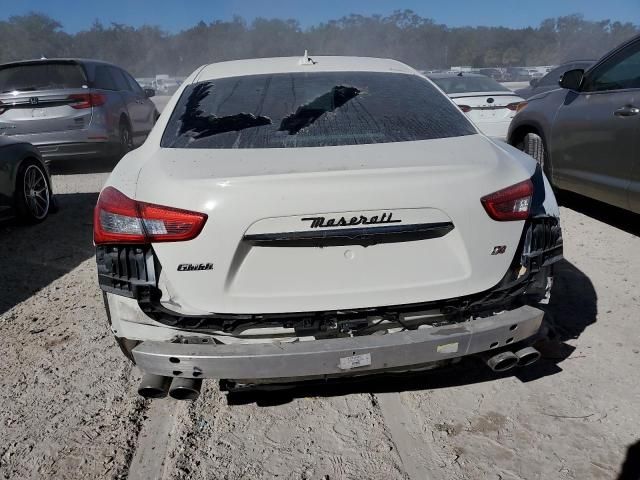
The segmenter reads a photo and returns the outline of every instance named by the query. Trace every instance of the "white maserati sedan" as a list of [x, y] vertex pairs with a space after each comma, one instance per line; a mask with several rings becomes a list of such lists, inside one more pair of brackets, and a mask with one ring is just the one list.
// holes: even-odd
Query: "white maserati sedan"
[[440, 87], [477, 126], [482, 132], [491, 137], [501, 140], [506, 140], [510, 123], [524, 99], [492, 78], [479, 74], [451, 72], [451, 73], [430, 74], [429, 78]]
[[103, 291], [111, 329], [124, 353], [145, 373], [138, 392], [147, 397], [197, 398], [203, 378], [219, 378], [224, 389], [240, 389], [267, 384], [432, 368], [470, 356], [481, 358], [495, 372], [530, 364], [540, 357], [533, 344], [545, 331], [541, 306], [549, 298], [554, 263], [563, 257], [558, 207], [543, 173], [532, 158], [510, 146], [490, 140], [430, 80], [404, 64], [388, 59], [308, 56], [222, 62], [201, 67], [184, 82], [168, 104], [144, 145], [126, 156], [115, 168], [99, 197], [93, 220], [99, 284]]

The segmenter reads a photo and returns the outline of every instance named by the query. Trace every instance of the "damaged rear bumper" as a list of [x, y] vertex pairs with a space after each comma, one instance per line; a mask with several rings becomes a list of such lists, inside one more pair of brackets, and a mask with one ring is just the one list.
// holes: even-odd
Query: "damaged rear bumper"
[[221, 345], [203, 342], [200, 337], [187, 338], [189, 343], [178, 343], [146, 341], [135, 347], [132, 352], [137, 364], [144, 372], [169, 377], [230, 379], [256, 383], [271, 379], [304, 379], [366, 374], [415, 367], [427, 364], [461, 357], [511, 345], [535, 337], [542, 325], [544, 312], [531, 306], [524, 306], [500, 314], [453, 325], [423, 328], [384, 335], [372, 335], [283, 343]]

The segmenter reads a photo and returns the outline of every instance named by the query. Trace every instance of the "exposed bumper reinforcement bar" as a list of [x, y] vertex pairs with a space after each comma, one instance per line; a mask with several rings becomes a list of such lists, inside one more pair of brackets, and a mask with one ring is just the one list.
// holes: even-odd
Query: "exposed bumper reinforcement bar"
[[374, 335], [285, 343], [216, 345], [209, 343], [177, 343], [146, 341], [133, 348], [133, 355], [137, 364], [144, 372], [170, 377], [232, 379], [237, 380], [298, 379], [316, 377], [365, 374], [421, 365], [478, 353], [520, 342], [536, 335], [541, 328], [544, 312], [533, 307], [524, 306], [514, 310], [460, 324], [414, 330], [382, 335]]

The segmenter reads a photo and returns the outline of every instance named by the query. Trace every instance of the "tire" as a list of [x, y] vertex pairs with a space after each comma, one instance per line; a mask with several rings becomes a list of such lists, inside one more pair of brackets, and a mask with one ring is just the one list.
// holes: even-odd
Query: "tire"
[[132, 150], [133, 150], [133, 138], [130, 126], [129, 126], [128, 122], [123, 119], [120, 123], [119, 130], [119, 143], [120, 147], [119, 149], [120, 157], [122, 157]]
[[529, 133], [524, 136], [522, 146], [522, 150], [529, 155], [535, 159], [536, 161], [546, 173], [545, 162], [546, 157], [546, 153], [543, 140], [539, 135], [533, 133]]
[[28, 223], [38, 223], [44, 220], [51, 211], [53, 203], [51, 188], [48, 177], [44, 168], [41, 164], [33, 160], [27, 160], [21, 164], [17, 175], [15, 195], [16, 195], [15, 204], [19, 219]]
[[541, 167], [543, 172], [554, 189], [555, 189], [552, 180], [552, 167], [545, 145], [544, 139], [536, 133], [528, 133], [516, 147], [534, 158]]

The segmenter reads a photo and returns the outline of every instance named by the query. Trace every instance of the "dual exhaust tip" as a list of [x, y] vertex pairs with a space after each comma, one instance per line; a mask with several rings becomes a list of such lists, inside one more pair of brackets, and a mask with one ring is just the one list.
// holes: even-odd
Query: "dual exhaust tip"
[[196, 400], [199, 396], [203, 379], [182, 378], [178, 377], [172, 378], [147, 373], [143, 377], [137, 391], [142, 397], [155, 399], [164, 398], [168, 395], [177, 400]]
[[486, 364], [495, 372], [505, 372], [517, 366], [528, 366], [538, 361], [541, 356], [540, 352], [533, 347], [525, 347], [514, 352], [510, 351], [504, 351], [485, 358]]

